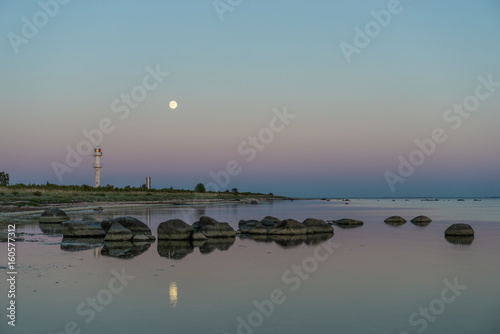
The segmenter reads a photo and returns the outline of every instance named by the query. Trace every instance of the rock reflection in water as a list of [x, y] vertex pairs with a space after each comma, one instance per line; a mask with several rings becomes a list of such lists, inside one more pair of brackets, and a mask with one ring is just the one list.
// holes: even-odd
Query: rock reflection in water
[[62, 250], [67, 251], [81, 251], [101, 247], [104, 245], [104, 238], [63, 238], [60, 246]]
[[106, 256], [114, 257], [124, 259], [131, 259], [143, 253], [148, 250], [151, 245], [151, 242], [139, 242], [122, 241], [118, 242], [106, 242], [104, 246], [101, 251], [101, 255]]
[[471, 245], [474, 239], [474, 236], [445, 236], [445, 239], [449, 242], [453, 244], [464, 245]]
[[39, 227], [40, 229], [45, 235], [57, 237], [55, 236], [62, 236], [62, 227], [61, 223], [56, 223], [52, 224], [46, 223], [44, 224], [39, 224]]
[[235, 238], [208, 238], [200, 247], [200, 253], [203, 254], [208, 254], [216, 250], [225, 251], [229, 249], [234, 243], [235, 242]]
[[257, 235], [242, 234], [238, 236], [240, 237], [239, 238], [243, 240], [252, 240], [258, 242], [271, 243], [274, 241], [267, 235]]
[[333, 237], [334, 233], [318, 233], [314, 234], [307, 234], [306, 237], [305, 244], [309, 245], [311, 246], [320, 244], [329, 239]]
[[195, 250], [190, 240], [158, 240], [158, 244], [157, 249], [159, 256], [165, 257], [169, 259], [178, 260], [182, 259]]
[[209, 238], [206, 240], [158, 240], [158, 253], [160, 256], [175, 260], [179, 260], [182, 259], [194, 251], [194, 247], [199, 247], [200, 253], [205, 255], [211, 253], [216, 250], [225, 251], [229, 249], [235, 242], [235, 238]]
[[286, 249], [300, 246], [301, 244], [305, 242], [307, 238], [305, 234], [301, 235], [270, 235], [270, 238], [277, 244], [281, 247]]

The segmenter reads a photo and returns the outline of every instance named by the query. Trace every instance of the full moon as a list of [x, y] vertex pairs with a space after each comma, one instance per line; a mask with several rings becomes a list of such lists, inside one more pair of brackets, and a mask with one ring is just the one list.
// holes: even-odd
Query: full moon
[[176, 101], [172, 101], [169, 103], [169, 107], [172, 109], [176, 109], [177, 107], [177, 103]]

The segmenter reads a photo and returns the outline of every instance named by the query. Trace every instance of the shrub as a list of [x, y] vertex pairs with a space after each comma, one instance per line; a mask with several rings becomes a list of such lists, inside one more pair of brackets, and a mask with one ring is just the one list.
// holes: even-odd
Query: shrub
[[204, 185], [202, 183], [198, 183], [195, 188], [194, 191], [200, 193], [206, 193], [206, 189]]

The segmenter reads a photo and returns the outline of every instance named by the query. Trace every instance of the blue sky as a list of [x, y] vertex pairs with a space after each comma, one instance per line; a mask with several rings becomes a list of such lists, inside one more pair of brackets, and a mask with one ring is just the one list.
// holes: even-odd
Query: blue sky
[[[70, 1], [60, 7], [28, 42], [13, 48], [12, 33], [23, 38], [23, 17], [32, 23], [42, 8], [37, 1], [0, 1], [0, 90], [2, 95], [0, 113], [0, 169], [9, 172], [12, 182], [78, 184], [93, 184], [92, 156], [82, 154], [79, 166], [69, 168], [66, 159], [68, 146], [74, 149], [85, 139], [81, 131], [97, 128], [102, 118], [112, 120], [115, 130], [103, 136], [103, 184], [140, 185], [151, 175], [155, 187], [193, 188], [197, 182], [215, 182], [209, 173], [224, 171], [229, 161], [237, 161], [242, 171], [231, 177], [226, 188], [298, 196], [500, 196], [499, 120], [500, 88], [489, 95], [456, 131], [443, 118], [445, 111], [474, 94], [481, 76], [500, 83], [500, 3], [496, 1], [401, 1], [390, 22], [347, 62], [339, 44], [355, 45], [355, 26], [363, 30], [374, 18], [371, 12], [387, 11], [390, 1], [244, 1], [224, 13], [221, 21], [212, 1]], [[390, 186], [384, 173], [398, 175], [399, 155], [406, 159], [418, 148], [414, 141], [428, 139], [435, 128], [442, 128], [448, 137], [405, 179]], [[142, 84], [148, 67], [170, 73], [122, 121], [111, 107], [113, 102]], [[275, 116], [273, 109], [284, 110], [296, 116], [249, 162], [237, 147], [249, 148], [248, 137], [259, 135]], [[58, 176], [53, 163], [58, 163], [72, 170]], [[174, 111], [167, 107], [172, 99], [180, 104]]]

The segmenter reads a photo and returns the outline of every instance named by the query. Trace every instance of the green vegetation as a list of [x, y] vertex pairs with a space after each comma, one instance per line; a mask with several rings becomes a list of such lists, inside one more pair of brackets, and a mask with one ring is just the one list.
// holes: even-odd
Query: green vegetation
[[203, 184], [198, 184], [194, 190], [175, 189], [171, 188], [157, 189], [147, 189], [143, 187], [136, 188], [129, 186], [121, 188], [108, 185], [96, 189], [88, 185], [83, 185], [79, 186], [73, 185], [69, 186], [47, 183], [43, 185], [29, 184], [30, 185], [21, 184], [9, 185], [0, 187], [0, 204], [7, 205], [14, 205], [19, 207], [28, 206], [39, 206], [54, 203], [113, 202], [156, 201], [187, 200], [206, 200], [222, 199], [233, 200], [236, 198], [277, 199], [284, 198], [270, 194], [266, 194], [234, 191], [231, 193], [227, 190], [224, 192], [207, 192]]
[[196, 186], [194, 191], [200, 193], [206, 193], [206, 189], [204, 185], [205, 184], [200, 183], [199, 182]]
[[10, 181], [9, 174], [5, 172], [0, 172], [0, 186], [8, 186]]

